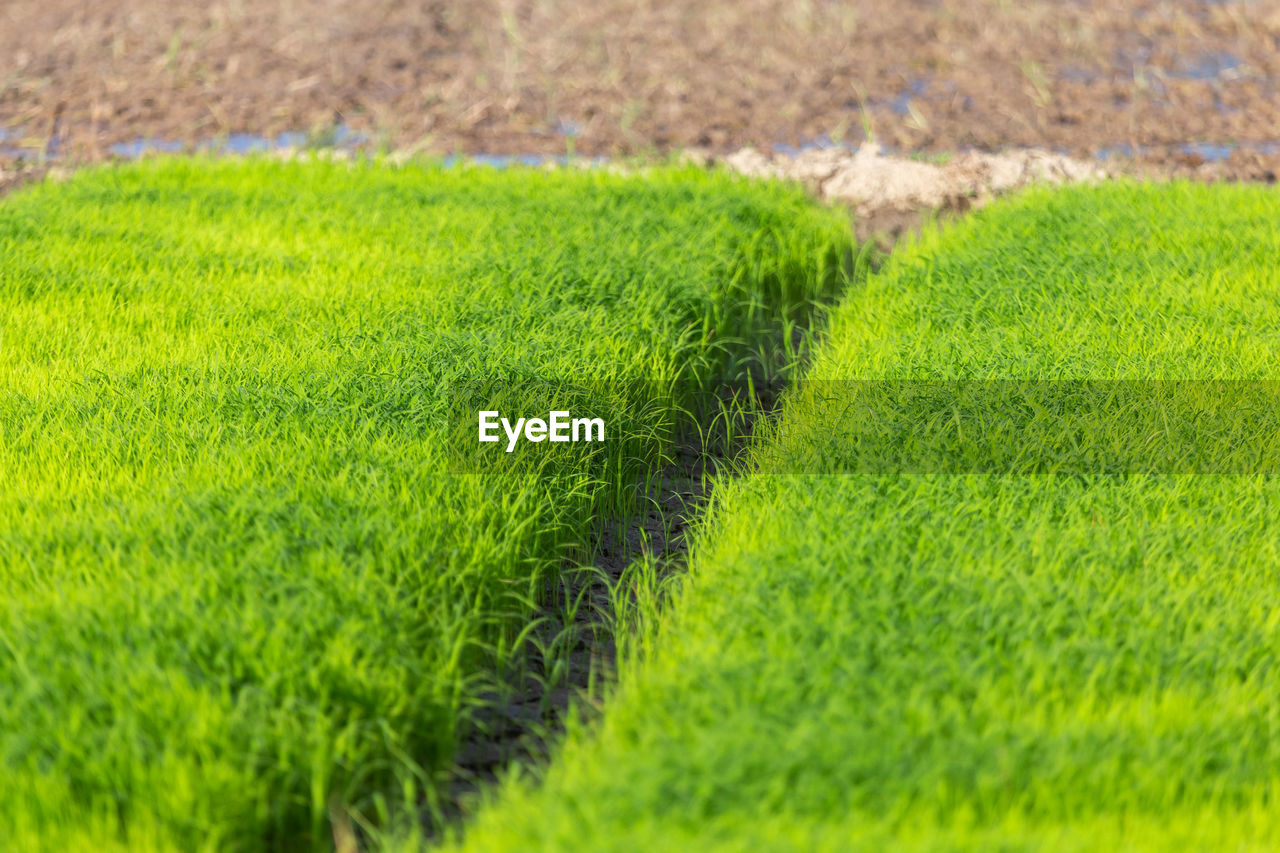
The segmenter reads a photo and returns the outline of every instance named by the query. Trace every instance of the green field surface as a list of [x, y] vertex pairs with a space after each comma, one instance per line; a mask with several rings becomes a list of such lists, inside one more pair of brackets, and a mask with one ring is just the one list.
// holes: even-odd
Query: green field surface
[[[332, 849], [331, 814], [375, 826], [424, 814], [464, 732], [471, 703], [507, 662], [550, 577], [587, 548], [600, 521], [631, 509], [634, 489], [655, 473], [676, 414], [713, 383], [773, 359], [779, 333], [844, 283], [851, 243], [847, 217], [808, 203], [802, 192], [684, 169], [657, 169], [642, 177], [607, 173], [194, 159], [95, 169], [18, 193], [0, 203], [0, 757], [0, 845], [8, 849]], [[573, 445], [557, 455], [468, 457], [455, 444], [476, 441], [476, 410], [538, 399], [605, 418], [606, 443]]]
[[[807, 381], [792, 390], [774, 429], [754, 451], [754, 469], [719, 493], [694, 545], [689, 576], [657, 627], [625, 666], [599, 725], [574, 728], [541, 780], [511, 779], [479, 811], [462, 840], [473, 850], [1276, 849], [1280, 838], [1280, 482], [1267, 454], [1228, 473], [1203, 473], [1194, 440], [1162, 455], [1104, 457], [1119, 465], [1060, 470], [1053, 425], [1084, 412], [1083, 443], [1104, 448], [1150, 412], [1089, 408], [1124, 383], [1149, 390], [1157, 380], [1255, 380], [1280, 378], [1280, 195], [1273, 188], [1120, 184], [1032, 193], [986, 209], [903, 250], [836, 309]], [[947, 411], [933, 398], [882, 392], [961, 382], [1019, 381], [1088, 392], [1055, 414], [1026, 409], [1024, 427], [1000, 438], [1021, 453], [983, 458], [981, 441], [965, 440], [970, 456], [946, 468], [946, 453], [906, 454], [897, 434], [867, 424], [929, 422]], [[956, 417], [955, 430], [984, 431], [976, 417]], [[1275, 417], [1275, 388], [1258, 409]], [[873, 471], [876, 458], [901, 467]]]

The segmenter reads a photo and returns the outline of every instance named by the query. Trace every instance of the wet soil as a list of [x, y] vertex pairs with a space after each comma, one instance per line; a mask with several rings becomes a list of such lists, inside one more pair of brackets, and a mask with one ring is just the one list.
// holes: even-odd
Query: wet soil
[[[710, 500], [716, 483], [736, 475], [757, 427], [777, 412], [785, 381], [759, 378], [751, 383], [728, 383], [718, 390], [721, 412], [733, 412], [732, 425], [722, 420], [717, 428], [689, 431], [673, 445], [665, 464], [649, 484], [635, 484], [636, 512], [604, 524], [596, 534], [587, 561], [568, 561], [563, 572], [546, 586], [534, 641], [526, 644], [499, 688], [486, 691], [469, 717], [469, 729], [441, 786], [443, 796], [423, 811], [423, 826], [431, 836], [460, 823], [502, 772], [514, 767], [539, 773], [573, 713], [587, 721], [602, 710], [607, 686], [614, 682], [619, 632], [643, 631], [629, 611], [640, 596], [648, 596], [647, 605], [661, 607], [670, 591], [669, 581], [686, 571], [692, 528]], [[626, 572], [640, 559], [650, 562], [656, 587], [640, 593]], [[792, 351], [807, 360], [806, 335], [799, 328], [793, 330]]]
[[[438, 835], [445, 826], [457, 825], [478, 802], [479, 794], [512, 765], [535, 770], [544, 765], [571, 712], [588, 719], [600, 710], [606, 684], [611, 682], [617, 658], [616, 630], [631, 630], [625, 615], [617, 612], [611, 589], [623, 583], [624, 573], [638, 560], [651, 559], [661, 580], [684, 572], [688, 552], [690, 525], [706, 505], [715, 473], [747, 445], [745, 438], [735, 443], [734, 450], [707, 455], [690, 441], [679, 445], [647, 494], [636, 492], [641, 507], [633, 516], [606, 524], [597, 536], [589, 566], [570, 565], [565, 574], [548, 586], [535, 636], [500, 690], [487, 691], [470, 721], [470, 729], [442, 786], [444, 793], [437, 805], [424, 809], [423, 824], [430, 835]], [[623, 600], [633, 601], [636, 593], [625, 588], [618, 591]]]
[[1272, 0], [1137, 0], [1131, 3], [982, 0], [835, 3], [822, 0], [715, 0], [696, 4], [662, 0], [436, 0], [293, 0], [269, 5], [238, 0], [5, 0], [0, 12], [0, 157], [87, 160], [113, 157], [112, 147], [154, 138], [169, 146], [247, 133], [324, 139], [341, 130], [396, 149], [434, 152], [621, 155], [696, 149], [723, 155], [745, 146], [783, 151], [815, 140], [856, 145], [868, 137], [901, 153], [1030, 147], [1199, 177], [1273, 180], [1280, 168], [1280, 4]]

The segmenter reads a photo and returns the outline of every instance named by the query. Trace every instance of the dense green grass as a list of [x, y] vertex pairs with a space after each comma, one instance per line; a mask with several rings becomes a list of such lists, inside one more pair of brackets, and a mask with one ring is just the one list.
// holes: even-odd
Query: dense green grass
[[[834, 312], [828, 341], [774, 431], [756, 451], [757, 470], [722, 491], [696, 545], [689, 579], [642, 658], [629, 664], [598, 728], [574, 730], [540, 785], [513, 781], [477, 816], [467, 838], [472, 849], [1274, 849], [1280, 842], [1280, 488], [1272, 468], [1202, 476], [1176, 456], [1148, 458], [1153, 465], [1055, 472], [1059, 448], [1035, 446], [1047, 434], [1032, 408], [1016, 474], [1001, 459], [968, 458], [943, 471], [944, 455], [919, 454], [900, 470], [874, 471], [867, 460], [904, 460], [898, 434], [867, 429], [867, 424], [924, 422], [939, 415], [938, 395], [886, 394], [928, 381], [1253, 379], [1280, 377], [1280, 194], [1262, 187], [1112, 186], [1034, 193], [987, 210], [902, 252]], [[1099, 381], [1068, 412], [1086, 417], [1085, 439], [1122, 439], [1125, 418], [1089, 408], [1118, 385]], [[955, 429], [983, 433], [971, 410]], [[864, 407], [868, 386], [878, 395], [879, 412]]]
[[[331, 808], [373, 825], [426, 810], [465, 726], [468, 705], [507, 660], [549, 577], [586, 547], [599, 520], [627, 509], [631, 487], [654, 471], [678, 408], [694, 404], [706, 384], [770, 362], [777, 333], [841, 283], [850, 242], [847, 222], [794, 192], [681, 169], [628, 178], [607, 174], [195, 160], [103, 168], [20, 193], [0, 204], [0, 661], [0, 830], [7, 848], [328, 849]], [[474, 441], [478, 408], [544, 416], [551, 402], [607, 419], [609, 440], [549, 456], [458, 453]]]

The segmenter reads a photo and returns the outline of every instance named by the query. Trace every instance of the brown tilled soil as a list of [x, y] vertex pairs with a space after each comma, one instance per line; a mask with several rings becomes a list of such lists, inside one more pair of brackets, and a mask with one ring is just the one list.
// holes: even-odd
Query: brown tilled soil
[[[628, 154], [695, 148], [721, 154], [746, 146], [797, 145], [817, 138], [857, 144], [867, 136], [900, 151], [931, 152], [1035, 146], [1091, 160], [1103, 149], [1168, 172], [1269, 180], [1280, 170], [1280, 2], [1132, 1], [973, 0], [897, 2], [798, 0], [596, 0], [280, 0], [3, 0], [0, 11], [0, 167], [56, 156], [71, 163], [110, 156], [110, 145], [145, 137], [194, 142], [237, 132], [326, 131], [340, 124], [394, 148], [452, 152]], [[1231, 146], [1223, 162], [1205, 142]]]

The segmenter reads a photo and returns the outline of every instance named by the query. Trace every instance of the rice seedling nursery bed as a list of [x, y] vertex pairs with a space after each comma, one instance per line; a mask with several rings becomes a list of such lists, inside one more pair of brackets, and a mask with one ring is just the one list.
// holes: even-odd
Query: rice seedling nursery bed
[[689, 576], [675, 602], [626, 663], [599, 726], [574, 728], [541, 779], [516, 776], [495, 793], [459, 842], [468, 849], [1267, 849], [1280, 842], [1275, 805], [1280, 783], [1278, 585], [1280, 492], [1274, 457], [1280, 264], [1280, 196], [1267, 188], [1121, 185], [1028, 193], [905, 248], [833, 311], [828, 338], [741, 477], [717, 493], [692, 548]]
[[[1280, 405], [1277, 195], [1268, 188], [1117, 184], [1027, 193], [920, 238], [867, 280], [850, 277], [852, 240], [846, 214], [814, 206], [795, 189], [677, 168], [631, 175], [193, 159], [93, 170], [0, 203], [0, 652], [0, 826], [19, 849], [346, 849], [350, 822], [366, 847], [413, 850], [431, 844], [420, 818], [439, 811], [448, 768], [482, 698], [518, 660], [549, 582], [585, 561], [603, 523], [634, 513], [690, 417], [708, 419], [726, 382], [793, 371], [795, 327], [842, 287], [815, 358], [756, 436], [738, 477], [720, 480], [694, 534], [687, 576], [659, 611], [641, 590], [603, 717], [569, 724], [547, 767], [506, 777], [442, 843], [466, 849], [1149, 849], [1275, 846], [1279, 762], [1276, 671]], [[605, 443], [477, 443], [479, 411], [529, 417], [561, 410], [605, 421]]]
[[[382, 165], [165, 160], [82, 172], [66, 184], [31, 187], [0, 203], [0, 618], [0, 824], [12, 849], [332, 849], [334, 815], [364, 830], [410, 822], [433, 807], [474, 703], [513, 660], [548, 580], [585, 553], [602, 522], [621, 515], [660, 469], [681, 417], [726, 378], [766, 374], [786, 356], [781, 336], [843, 282], [852, 241], [845, 216], [813, 205], [797, 190], [675, 168], [637, 176]], [[604, 420], [607, 441], [506, 449], [476, 442], [480, 409], [531, 418], [559, 409]]]

